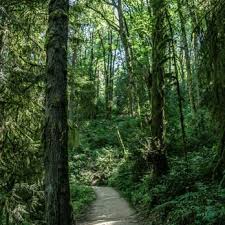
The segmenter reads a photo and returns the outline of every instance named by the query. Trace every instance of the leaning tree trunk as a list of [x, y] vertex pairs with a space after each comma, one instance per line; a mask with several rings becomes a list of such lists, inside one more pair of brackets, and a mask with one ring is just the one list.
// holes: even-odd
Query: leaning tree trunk
[[164, 127], [163, 123], [164, 107], [164, 93], [163, 89], [164, 83], [164, 65], [166, 57], [165, 22], [165, 2], [161, 1], [155, 0], [153, 6], [154, 19], [153, 32], [152, 64], [152, 74], [153, 72], [152, 79], [152, 123], [151, 127], [152, 133], [152, 151], [149, 156], [153, 165], [153, 171], [156, 176], [160, 176], [166, 173], [168, 169], [168, 164], [165, 152], [164, 145]]
[[46, 118], [44, 134], [45, 165], [45, 169], [46, 215], [46, 223], [49, 225], [71, 225], [71, 216], [70, 195], [68, 169], [68, 152], [67, 148], [68, 136], [67, 111], [67, 51], [68, 29], [69, 0], [50, 0], [49, 7], [49, 18], [47, 36], [47, 43], [46, 47], [47, 55], [47, 66], [46, 89], [46, 109], [45, 114]]

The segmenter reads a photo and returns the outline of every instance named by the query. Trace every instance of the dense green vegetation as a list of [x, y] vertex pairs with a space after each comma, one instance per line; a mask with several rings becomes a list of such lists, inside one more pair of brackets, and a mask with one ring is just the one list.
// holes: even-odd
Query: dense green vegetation
[[[76, 179], [85, 184], [106, 185], [112, 186], [118, 189], [147, 220], [147, 224], [163, 224], [223, 224], [225, 215], [224, 206], [225, 193], [224, 180], [218, 183], [211, 180], [212, 159], [216, 156], [217, 152], [215, 147], [213, 147], [213, 142], [216, 138], [216, 136], [210, 138], [206, 140], [204, 133], [196, 139], [190, 139], [188, 155], [186, 160], [179, 151], [181, 145], [167, 146], [170, 150], [168, 157], [170, 170], [168, 174], [160, 178], [154, 178], [145, 161], [145, 156], [148, 149], [146, 135], [149, 130], [143, 128], [144, 122], [142, 119], [125, 117], [115, 117], [110, 121], [102, 119], [84, 123], [80, 131], [80, 144], [79, 148], [75, 148], [72, 156], [75, 160], [77, 164], [71, 165], [72, 170], [77, 177]], [[117, 132], [119, 128], [125, 151], [121, 144]], [[191, 129], [187, 131], [192, 136], [195, 131]], [[174, 131], [168, 133], [169, 138], [173, 135]]]
[[225, 79], [225, 0], [75, 0], [20, 0], [1, 0], [0, 5], [0, 206], [0, 225], [71, 225], [85, 214], [87, 208], [95, 198], [91, 185], [114, 186], [134, 206], [148, 225], [223, 225], [225, 220]]
[[87, 208], [95, 199], [95, 195], [93, 190], [90, 186], [82, 185], [76, 182], [75, 182], [71, 184], [71, 199], [72, 205], [74, 212], [75, 215], [76, 213], [76, 219], [80, 219], [85, 216]]

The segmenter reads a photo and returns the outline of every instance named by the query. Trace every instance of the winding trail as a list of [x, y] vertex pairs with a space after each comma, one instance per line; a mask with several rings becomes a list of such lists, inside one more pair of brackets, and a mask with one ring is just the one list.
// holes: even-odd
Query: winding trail
[[129, 205], [126, 200], [121, 197], [120, 197], [119, 193], [112, 188], [108, 187], [93, 187], [96, 194], [96, 200], [92, 205], [87, 215], [86, 222], [81, 222], [77, 224], [80, 225], [140, 225], [136, 220], [135, 212]]

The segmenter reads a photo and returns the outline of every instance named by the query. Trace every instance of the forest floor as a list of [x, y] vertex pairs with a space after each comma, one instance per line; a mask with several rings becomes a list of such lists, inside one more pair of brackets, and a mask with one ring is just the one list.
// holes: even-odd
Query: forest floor
[[[213, 139], [207, 138], [204, 133], [196, 136], [195, 131], [191, 130], [189, 136], [187, 160], [181, 153], [182, 144], [174, 135], [175, 131], [171, 130], [172, 133], [167, 133], [167, 141], [168, 161], [170, 169], [166, 175], [158, 179], [154, 177], [146, 164], [145, 155], [149, 149], [146, 145], [146, 137], [150, 132], [147, 126], [145, 126], [141, 118], [131, 118], [119, 117], [110, 121], [101, 119], [83, 123], [79, 130], [79, 146], [70, 150], [70, 169], [72, 184], [71, 189], [75, 218], [82, 219], [83, 215], [87, 215], [87, 221], [77, 225], [133, 225], [148, 224], [161, 225], [225, 225], [225, 183], [212, 182], [211, 178], [209, 175], [212, 170], [212, 160], [216, 155], [216, 147], [212, 147]], [[96, 188], [94, 190], [89, 186], [93, 185], [113, 187], [136, 209], [136, 214], [125, 200], [116, 192], [111, 188]], [[88, 208], [92, 202], [92, 207]]]
[[94, 187], [94, 189], [96, 196], [96, 201], [91, 205], [89, 210], [87, 213], [86, 221], [78, 223], [78, 225], [137, 225], [141, 223], [137, 223], [136, 218], [135, 212], [130, 206], [125, 199], [122, 198], [117, 191], [110, 187]]

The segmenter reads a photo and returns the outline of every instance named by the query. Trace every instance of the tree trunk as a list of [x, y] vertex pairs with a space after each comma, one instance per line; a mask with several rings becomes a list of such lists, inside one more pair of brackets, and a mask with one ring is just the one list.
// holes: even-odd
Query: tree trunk
[[124, 17], [122, 7], [122, 1], [120, 0], [118, 0], [118, 4], [116, 7], [118, 12], [119, 22], [119, 31], [122, 43], [124, 48], [125, 54], [126, 67], [128, 75], [128, 87], [129, 105], [129, 111], [130, 115], [134, 116], [134, 97], [133, 77], [133, 71], [131, 59], [131, 55], [129, 49], [129, 44], [126, 30]]
[[183, 110], [183, 103], [181, 93], [179, 78], [179, 74], [178, 69], [176, 58], [176, 51], [174, 41], [174, 34], [171, 22], [170, 21], [170, 17], [167, 11], [167, 18], [172, 41], [171, 42], [172, 53], [172, 57], [174, 65], [176, 86], [177, 92], [179, 109], [180, 121], [181, 129], [183, 144], [183, 152], [186, 159], [187, 159], [187, 153], [186, 144], [187, 146], [186, 140], [185, 123], [184, 119], [185, 121]]
[[[4, 61], [3, 52], [4, 43], [5, 21], [5, 15], [4, 15], [2, 10], [0, 10], [0, 92], [2, 92], [3, 94], [5, 87], [3, 81], [3, 59]], [[5, 105], [4, 101], [0, 101], [0, 149], [2, 149], [4, 144], [4, 124], [4, 111]], [[3, 203], [2, 205], [0, 201], [0, 213], [4, 213], [2, 212], [3, 208]], [[0, 221], [1, 223], [1, 219]]]
[[[112, 46], [111, 40], [108, 40], [108, 43], [109, 47], [107, 52], [104, 43], [104, 36], [103, 38], [99, 32], [99, 36], [102, 49], [103, 53], [103, 61], [104, 69], [105, 87], [105, 110], [106, 118], [109, 119], [110, 119], [109, 106], [109, 97], [110, 79], [110, 69], [109, 71], [111, 60], [110, 61], [111, 52], [111, 44]], [[109, 39], [109, 35], [108, 33], [108, 37]], [[107, 54], [108, 52], [108, 56]]]
[[50, 0], [49, 7], [49, 18], [47, 36], [47, 43], [46, 47], [47, 55], [46, 100], [45, 122], [44, 139], [45, 161], [45, 169], [46, 215], [46, 223], [49, 225], [71, 225], [71, 217], [70, 194], [68, 168], [68, 151], [67, 147], [68, 143], [68, 134], [67, 111], [68, 104], [67, 99], [67, 51], [68, 29], [69, 0]]
[[166, 55], [165, 24], [165, 10], [164, 1], [155, 0], [153, 6], [154, 19], [153, 30], [153, 34], [152, 63], [152, 69], [153, 73], [152, 80], [152, 123], [151, 127], [152, 135], [152, 152], [150, 156], [151, 160], [153, 164], [153, 171], [156, 176], [160, 176], [166, 173], [168, 169], [168, 164], [167, 159], [165, 154], [164, 143], [164, 126], [163, 122], [164, 112], [164, 92], [163, 88], [164, 84], [164, 66]]
[[192, 65], [193, 83], [196, 86], [194, 86], [196, 89], [196, 109], [200, 104], [200, 79], [199, 74], [197, 70], [198, 69], [196, 65], [198, 64], [199, 56], [198, 52], [200, 48], [199, 39], [199, 38], [201, 35], [201, 33], [198, 19], [197, 10], [196, 12], [197, 7], [195, 5], [195, 1], [192, 0], [188, 2], [192, 5], [190, 6], [189, 7], [190, 15], [192, 19], [192, 24], [193, 36], [194, 42], [193, 40], [194, 58], [194, 62]]
[[215, 179], [221, 180], [223, 178], [224, 174], [225, 158], [225, 125], [224, 125], [221, 130], [222, 134], [219, 141], [218, 148], [218, 154], [216, 160], [217, 162], [215, 167], [213, 171], [213, 180], [217, 180]]
[[112, 31], [109, 31], [108, 36], [108, 79], [107, 98], [108, 101], [106, 106], [107, 110], [107, 118], [110, 119], [111, 119], [112, 115], [112, 111], [113, 97], [113, 78], [114, 68], [113, 62], [114, 64], [113, 53], [112, 45], [113, 43], [113, 36]]
[[177, 0], [177, 7], [180, 21], [181, 33], [185, 56], [185, 59], [187, 74], [188, 87], [189, 97], [190, 103], [193, 114], [195, 114], [196, 110], [195, 99], [194, 100], [193, 87], [193, 79], [191, 65], [190, 53], [189, 50], [187, 36], [186, 34], [185, 21], [182, 10], [182, 6], [180, 0]]
[[4, 25], [5, 17], [2, 15], [0, 15], [0, 74], [2, 73], [3, 61], [3, 57], [2, 52], [3, 54], [4, 39]]

